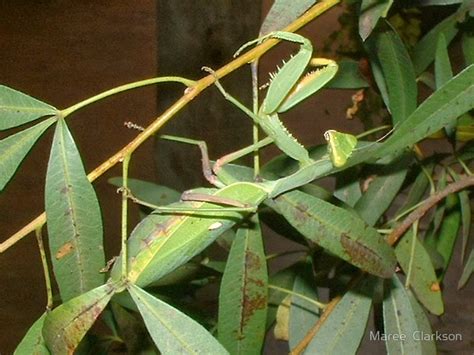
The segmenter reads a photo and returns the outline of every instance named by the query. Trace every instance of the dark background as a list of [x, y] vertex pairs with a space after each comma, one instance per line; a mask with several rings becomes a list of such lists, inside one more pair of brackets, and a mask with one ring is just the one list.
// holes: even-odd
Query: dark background
[[[179, 42], [169, 41], [161, 44], [158, 51], [159, 27], [169, 19], [166, 11], [160, 12], [155, 0], [117, 1], [32, 1], [0, 1], [0, 82], [59, 107], [64, 108], [106, 89], [129, 82], [159, 75], [178, 74], [163, 61], [176, 55], [179, 72], [192, 78], [201, 78], [200, 66], [204, 64], [218, 67], [231, 59], [230, 53], [253, 36], [235, 38], [236, 43], [226, 42], [227, 52], [215, 53], [212, 62], [190, 64], [181, 58], [184, 54]], [[83, 157], [86, 170], [90, 171], [136, 136], [137, 132], [123, 127], [123, 121], [130, 121], [143, 126], [151, 122], [182, 88], [176, 89], [166, 85], [141, 89], [111, 98], [74, 114], [68, 121]], [[0, 256], [0, 354], [11, 353], [30, 325], [44, 310], [46, 302], [42, 270], [34, 236], [30, 235]], [[52, 134], [49, 130], [23, 164], [13, 180], [0, 195], [0, 239], [4, 240], [44, 210], [43, 195], [44, 178]], [[194, 186], [201, 175], [192, 173], [199, 164], [199, 156], [186, 147], [186, 151], [148, 141], [133, 155], [131, 173], [133, 177], [184, 187]], [[323, 142], [323, 132], [330, 128], [342, 127], [348, 132], [362, 129], [358, 122], [345, 120], [345, 109], [351, 102], [351, 91], [333, 91], [313, 98], [292, 113], [286, 122], [290, 130], [307, 146]], [[226, 122], [212, 113], [203, 115], [197, 106], [191, 106], [166, 130], [208, 140], [214, 157], [235, 146], [244, 146], [245, 133], [250, 130], [250, 121], [231, 108]], [[470, 347], [473, 304], [467, 301], [473, 293], [473, 282], [460, 292], [455, 291], [459, 269], [456, 260], [445, 285], [446, 315], [434, 322], [442, 331], [461, 332], [467, 340], [461, 344], [448, 344], [457, 353]], [[120, 202], [114, 188], [107, 183], [107, 178], [121, 174], [119, 168], [114, 168], [94, 183], [103, 210], [107, 257], [118, 254]], [[337, 26], [336, 16], [339, 10], [334, 11], [304, 29], [303, 34], [312, 38], [317, 47]], [[232, 92], [248, 93], [248, 68], [241, 71], [236, 84], [229, 83]], [[245, 22], [243, 18], [259, 18], [259, 12], [235, 15], [235, 26], [247, 26], [246, 31], [252, 32], [253, 20]], [[269, 72], [281, 59], [263, 61], [261, 73]], [[285, 57], [288, 47], [282, 46], [272, 51], [275, 58]], [[178, 160], [180, 165], [167, 175], [166, 163]], [[173, 29], [162, 29], [163, 39], [169, 39]], [[265, 14], [271, 1], [265, 0], [260, 13]], [[219, 40], [216, 33], [209, 34], [208, 41]], [[383, 352], [383, 344], [371, 344]]]

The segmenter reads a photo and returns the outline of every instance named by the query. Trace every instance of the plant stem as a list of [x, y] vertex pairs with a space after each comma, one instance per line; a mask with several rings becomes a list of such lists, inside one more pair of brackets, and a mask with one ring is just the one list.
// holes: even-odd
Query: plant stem
[[367, 131], [363, 132], [355, 137], [358, 139], [360, 139], [367, 136], [372, 134], [389, 128], [391, 129], [387, 134], [391, 132], [393, 129], [391, 125], [383, 125], [379, 127], [376, 127]]
[[122, 204], [121, 227], [121, 252], [122, 258], [121, 271], [122, 280], [126, 280], [127, 275], [128, 271], [127, 264], [128, 257], [127, 248], [127, 241], [128, 233], [127, 229], [128, 215], [128, 170], [131, 157], [131, 154], [127, 154], [124, 158], [122, 164]]
[[416, 245], [416, 243], [418, 236], [418, 220], [413, 223], [412, 227], [413, 231], [413, 236], [411, 248], [410, 253], [410, 259], [406, 276], [405, 284], [405, 288], [409, 290], [410, 283], [411, 281], [413, 264]]
[[62, 117], [66, 117], [74, 112], [84, 107], [113, 95], [126, 91], [142, 87], [164, 82], [176, 82], [181, 83], [189, 87], [193, 86], [197, 83], [195, 81], [180, 77], [174, 76], [167, 76], [163, 77], [158, 77], [134, 82], [126, 84], [113, 88], [91, 97], [85, 100], [75, 104], [65, 109], [61, 110]]
[[448, 195], [464, 189], [470, 186], [474, 186], [474, 176], [468, 176], [448, 185], [446, 188], [434, 194], [424, 201], [424, 203], [406, 217], [404, 221], [392, 231], [392, 233], [388, 236], [387, 241], [390, 245], [394, 245], [398, 240], [407, 230], [414, 222], [422, 218], [426, 212], [442, 200]]
[[[137, 137], [91, 172], [87, 175], [90, 182], [95, 180], [119, 162], [123, 160], [125, 155], [130, 154], [155, 133], [178, 112], [203, 91], [214, 83], [217, 78], [221, 78], [229, 74], [244, 65], [258, 58], [281, 41], [272, 37], [232, 61], [212, 74], [205, 77], [197, 81], [195, 85], [185, 90], [184, 95], [171, 106], [160, 116], [153, 121], [144, 131], [137, 135]], [[296, 20], [283, 30], [289, 32], [294, 32], [339, 3], [342, 0], [325, 0], [318, 3]], [[44, 212], [5, 241], [0, 244], [0, 253], [2, 253], [38, 227], [43, 225], [46, 221], [46, 215]]]
[[268, 287], [269, 289], [273, 289], [277, 291], [283, 292], [290, 295], [294, 296], [311, 303], [313, 304], [320, 309], [324, 309], [328, 306], [327, 305], [318, 301], [312, 299], [300, 293], [273, 285], [269, 284]]
[[53, 300], [51, 283], [48, 264], [43, 242], [42, 233], [42, 227], [40, 227], [35, 230], [35, 233], [38, 245], [45, 281], [45, 285], [47, 297], [47, 301], [46, 310], [49, 311], [53, 308]]
[[341, 296], [335, 296], [331, 301], [326, 307], [322, 315], [315, 324], [306, 335], [303, 339], [290, 353], [290, 355], [299, 355], [305, 350], [309, 343], [319, 330], [332, 312], [338, 303], [342, 298]]

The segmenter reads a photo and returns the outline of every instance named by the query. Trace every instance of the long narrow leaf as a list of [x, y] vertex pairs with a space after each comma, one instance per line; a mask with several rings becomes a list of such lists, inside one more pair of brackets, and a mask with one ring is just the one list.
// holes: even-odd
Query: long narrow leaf
[[87, 292], [62, 304], [47, 315], [44, 324], [43, 331], [43, 335], [47, 345], [52, 354], [72, 354], [84, 336], [91, 327], [107, 305], [116, 290], [115, 284], [106, 284]]
[[419, 41], [412, 51], [412, 58], [416, 76], [420, 75], [434, 60], [436, 51], [437, 43], [440, 34], [444, 34], [447, 46], [449, 44], [458, 32], [457, 26], [457, 19], [459, 15], [455, 13], [439, 23]]
[[474, 34], [471, 34], [467, 32], [463, 34], [462, 41], [462, 47], [466, 66], [473, 64], [474, 64]]
[[427, 175], [428, 174], [432, 175], [433, 167], [433, 163], [424, 167], [425, 171], [420, 171], [417, 176], [410, 189], [402, 207], [397, 211], [396, 216], [406, 211], [415, 205], [421, 200], [425, 193], [429, 185], [429, 181]]
[[231, 354], [259, 354], [263, 344], [266, 329], [265, 328], [267, 313], [267, 285], [268, 281], [267, 268], [260, 227], [258, 218], [255, 214], [248, 224], [238, 229], [234, 242], [230, 251], [225, 270], [222, 278], [219, 297], [218, 339]]
[[47, 171], [45, 194], [45, 202], [49, 242], [55, 276], [64, 302], [104, 283], [104, 275], [99, 272], [104, 265], [105, 261], [102, 239], [102, 223], [100, 209], [96, 195], [91, 184], [88, 180], [78, 151], [73, 139], [63, 119], [60, 119], [57, 124]]
[[260, 35], [264, 35], [270, 32], [280, 30], [288, 25], [301, 15], [313, 5], [316, 3], [316, 0], [275, 0], [271, 8], [265, 18], [261, 27], [260, 31]]
[[359, 20], [359, 34], [364, 42], [370, 34], [371, 34], [377, 23], [381, 17], [386, 17], [393, 3], [393, 0], [362, 0], [361, 4]]
[[426, 313], [422, 307], [418, 302], [409, 289], [407, 292], [417, 326], [417, 333], [410, 335], [412, 336], [416, 336], [417, 338], [421, 338], [420, 341], [423, 355], [435, 355], [437, 354], [435, 341], [433, 337], [422, 337], [423, 334], [432, 334], [432, 330], [431, 325]]
[[436, 236], [436, 250], [443, 259], [443, 272], [439, 277], [440, 281], [443, 279], [451, 260], [461, 224], [462, 213], [459, 206], [458, 199], [456, 196], [448, 196], [446, 199], [446, 210], [438, 232]]
[[430, 257], [422, 244], [416, 237], [415, 241], [413, 231], [408, 231], [397, 245], [395, 249], [396, 255], [401, 267], [405, 273], [410, 275], [410, 285], [420, 301], [431, 313], [438, 315], [444, 313], [444, 308], [441, 291]]
[[54, 123], [55, 118], [50, 118], [32, 127], [10, 136], [0, 141], [0, 191], [2, 191], [13, 175], [27, 154], [35, 143], [44, 132], [48, 128]]
[[[417, 91], [415, 74], [411, 60], [407, 51], [402, 41], [396, 32], [389, 27], [385, 30], [379, 32], [373, 33], [367, 42], [367, 46], [371, 57], [375, 59], [371, 65], [380, 66], [381, 76], [375, 77], [378, 85], [386, 89], [388, 97], [384, 99], [392, 116], [392, 120], [394, 125], [404, 120], [416, 109], [417, 103]], [[383, 81], [382, 85], [378, 84]]]
[[370, 311], [372, 302], [371, 298], [373, 283], [376, 282], [372, 277], [361, 282], [361, 285], [352, 290], [348, 291], [338, 303], [308, 346], [305, 353], [310, 354], [354, 354], [356, 353], [364, 334]]
[[32, 121], [41, 117], [55, 115], [59, 112], [55, 107], [40, 101], [28, 95], [0, 84], [0, 130], [3, 130], [18, 126]]
[[453, 121], [462, 114], [474, 108], [474, 65], [471, 65], [450, 80], [428, 98], [405, 120], [395, 129], [393, 133], [382, 146], [377, 149], [375, 156], [382, 157], [394, 152], [405, 148], [429, 136]]
[[416, 338], [416, 334], [420, 334], [415, 313], [412, 307], [409, 295], [400, 281], [397, 276], [393, 276], [388, 285], [386, 292], [386, 296], [383, 301], [383, 309], [384, 331], [385, 335], [393, 335], [385, 337], [385, 342], [388, 354], [422, 354], [422, 342]]
[[292, 191], [282, 195], [275, 199], [278, 210], [296, 229], [306, 237], [339, 257], [368, 272], [383, 277], [389, 277], [394, 273], [395, 261], [394, 252], [381, 235], [374, 229], [366, 225], [363, 220], [346, 210], [299, 191]]
[[171, 306], [158, 299], [136, 286], [132, 284], [128, 288], [130, 294], [138, 307], [147, 328], [156, 345], [163, 354], [229, 354], [224, 348], [210, 333], [194, 320]]
[[474, 249], [472, 249], [470, 254], [462, 273], [461, 277], [458, 283], [458, 287], [459, 289], [463, 287], [464, 287], [474, 271]]
[[398, 159], [393, 163], [385, 166], [381, 169], [380, 173], [370, 184], [367, 190], [357, 202], [354, 208], [365, 222], [372, 227], [383, 214], [390, 205], [400, 189], [405, 179], [407, 172], [407, 167], [412, 159], [412, 156], [405, 156], [404, 158]]
[[39, 355], [49, 355], [50, 353], [47, 348], [42, 334], [43, 325], [46, 317], [47, 313], [44, 313], [30, 328], [27, 333], [22, 340], [15, 350], [14, 355], [22, 355], [26, 354]]
[[[461, 257], [461, 261], [463, 261], [465, 256], [470, 234], [471, 216], [471, 209], [469, 195], [468, 191], [463, 190], [458, 193], [460, 208], [461, 215], [462, 219], [462, 242]], [[457, 182], [460, 178], [453, 170], [451, 173]], [[457, 235], [457, 229], [456, 232]]]

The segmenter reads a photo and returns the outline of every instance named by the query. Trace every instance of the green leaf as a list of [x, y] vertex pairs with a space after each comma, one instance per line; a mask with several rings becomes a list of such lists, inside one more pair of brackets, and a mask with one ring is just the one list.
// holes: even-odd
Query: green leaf
[[340, 61], [338, 61], [338, 70], [334, 78], [326, 84], [325, 88], [340, 89], [355, 89], [369, 87], [369, 85], [361, 73], [359, 69], [359, 64], [357, 61], [349, 59], [343, 59]]
[[395, 249], [395, 252], [400, 265], [405, 273], [410, 275], [410, 285], [420, 302], [433, 314], [439, 315], [444, 312], [444, 308], [440, 286], [437, 279], [434, 268], [429, 255], [418, 238], [414, 239], [413, 231], [410, 229], [398, 243]]
[[[448, 50], [445, 38], [443, 34], [441, 33], [438, 40], [435, 58], [435, 76], [436, 88], [438, 89], [452, 78], [453, 74], [449, 57]], [[445, 131], [448, 137], [452, 137], [455, 132], [456, 122], [454, 121], [449, 124], [445, 127]]]
[[345, 294], [332, 311], [322, 326], [313, 338], [306, 349], [305, 353], [310, 354], [355, 354], [363, 337], [371, 308], [372, 301], [371, 297], [373, 285], [377, 280], [369, 277], [354, 289], [347, 292]]
[[427, 175], [428, 174], [432, 174], [433, 170], [433, 164], [424, 167], [426, 171], [426, 174], [424, 171], [420, 171], [417, 176], [410, 189], [402, 207], [397, 211], [396, 215], [403, 213], [418, 203], [424, 196], [425, 192], [429, 185], [429, 181]]
[[[436, 347], [436, 343], [432, 337], [422, 337], [421, 334], [425, 334], [432, 335], [432, 330], [430, 322], [424, 310], [420, 305], [410, 290], [406, 290], [410, 302], [417, 327], [417, 331], [416, 336], [421, 339], [418, 341], [421, 343], [422, 353], [420, 354], [427, 355], [437, 355]], [[415, 337], [415, 334], [410, 335]]]
[[438, 40], [435, 57], [435, 74], [436, 88], [438, 89], [447, 82], [453, 77], [453, 73], [449, 56], [446, 40], [443, 34], [441, 33]]
[[[306, 335], [311, 328], [315, 325], [319, 318], [320, 314], [320, 310], [315, 304], [296, 296], [292, 296], [290, 305], [289, 328], [289, 344], [290, 350], [294, 349]], [[303, 295], [312, 299], [317, 300], [318, 298], [314, 283], [314, 277], [312, 271], [312, 263], [308, 261], [301, 273], [297, 273], [293, 286], [293, 292]]]
[[436, 25], [417, 43], [412, 52], [412, 56], [413, 64], [416, 75], [420, 75], [434, 60], [439, 36], [443, 34], [446, 41], [446, 45], [450, 45], [449, 44], [458, 32], [457, 26], [457, 19], [459, 14], [455, 13]]
[[376, 230], [368, 226], [359, 218], [349, 211], [299, 191], [292, 191], [282, 195], [275, 199], [279, 212], [301, 233], [307, 238], [341, 258], [368, 272], [381, 277], [389, 277], [393, 274], [395, 266], [395, 257], [392, 248], [387, 244], [382, 236], [378, 234]]
[[0, 84], [0, 130], [3, 130], [22, 125], [44, 116], [56, 115], [60, 112], [54, 107], [23, 93]]
[[117, 291], [117, 286], [113, 284], [105, 284], [101, 286], [72, 299], [56, 308], [47, 315], [44, 322], [43, 333], [44, 338], [49, 349], [54, 354], [73, 353], [77, 346], [107, 305], [113, 295]]
[[[459, 202], [462, 221], [462, 240], [461, 259], [463, 262], [465, 255], [470, 235], [471, 217], [471, 209], [469, 195], [468, 191], [464, 190], [458, 193]], [[452, 232], [456, 234], [453, 237], [453, 244], [452, 249], [454, 249], [454, 242], [455, 242], [459, 226], [459, 220], [456, 228], [454, 228], [454, 222], [453, 225]], [[452, 171], [450, 172], [456, 182], [460, 180], [459, 175]]]
[[387, 209], [397, 195], [405, 179], [407, 172], [407, 168], [412, 159], [413, 159], [411, 155], [406, 155], [391, 164], [382, 166], [379, 173], [371, 183], [368, 188], [354, 206], [354, 208], [365, 222], [372, 227], [375, 224]]
[[377, 66], [382, 75], [375, 76], [376, 81], [383, 94], [386, 88], [387, 95], [384, 99], [385, 103], [392, 115], [392, 121], [394, 125], [405, 120], [417, 107], [417, 94], [416, 77], [410, 57], [402, 41], [396, 32], [390, 28], [375, 33], [367, 40], [367, 46], [370, 56], [373, 58], [372, 65]]
[[[128, 178], [128, 187], [134, 196], [141, 200], [158, 206], [165, 205], [178, 201], [179, 201], [181, 194], [177, 191], [168, 187], [150, 182], [138, 179]], [[119, 187], [123, 186], [122, 181], [122, 177], [113, 177], [107, 180], [112, 185]]]
[[72, 137], [63, 119], [59, 119], [56, 129], [47, 170], [45, 193], [45, 202], [50, 249], [54, 271], [62, 299], [64, 302], [104, 283], [104, 275], [100, 273], [100, 269], [105, 265], [105, 260], [102, 242], [102, 227], [101, 212], [95, 192], [85, 173], [79, 153]]
[[463, 2], [463, 0], [418, 0], [416, 5], [423, 6], [441, 6], [454, 4], [458, 4]]
[[[461, 223], [461, 212], [459, 208], [458, 199], [456, 195], [449, 195], [446, 199], [443, 211], [443, 217], [440, 223], [439, 228], [436, 232], [430, 233], [426, 241], [430, 246], [435, 248], [435, 249], [442, 258], [443, 262], [442, 264], [443, 272], [439, 279], [443, 279], [449, 265], [454, 249]], [[436, 227], [436, 223], [434, 223], [434, 227]]]
[[465, 32], [462, 37], [462, 45], [463, 53], [465, 61], [465, 65], [468, 66], [472, 64], [474, 64], [474, 34], [470, 34], [469, 32]]
[[466, 263], [459, 281], [458, 284], [458, 289], [459, 289], [465, 286], [474, 271], [474, 249], [472, 249], [467, 262]]
[[130, 283], [128, 289], [133, 299], [137, 305], [147, 328], [152, 338], [162, 354], [195, 354], [199, 353], [206, 354], [229, 354], [210, 333], [195, 321], [178, 310], [151, 295], [145, 291]]
[[334, 191], [334, 196], [348, 205], [354, 207], [357, 202], [362, 195], [359, 181], [358, 170], [357, 168], [350, 168], [352, 169], [347, 169], [336, 175], [336, 188]]
[[268, 299], [267, 290], [268, 278], [266, 261], [258, 217], [256, 213], [248, 222], [238, 229], [234, 242], [231, 248], [221, 283], [219, 297], [218, 339], [231, 354], [260, 354], [266, 331], [267, 303]]
[[386, 295], [383, 301], [384, 334], [387, 335], [385, 342], [388, 354], [422, 354], [423, 345], [421, 341], [416, 339], [415, 334], [420, 331], [415, 313], [412, 307], [409, 295], [397, 276], [393, 276], [391, 280], [387, 283], [389, 287], [386, 288]]
[[48, 128], [55, 122], [56, 118], [50, 118], [36, 125], [8, 137], [4, 139], [0, 140], [0, 191], [2, 191], [13, 175], [24, 158], [38, 139], [45, 131]]
[[[169, 207], [184, 207], [195, 210], [195, 213], [167, 214], [152, 214], [143, 220], [133, 231], [128, 242], [128, 279], [140, 286], [144, 286], [159, 279], [186, 262], [210, 245], [217, 237], [230, 228], [237, 222], [242, 219], [245, 213], [226, 210], [226, 208], [215, 204], [204, 202], [180, 202]], [[213, 192], [213, 196], [228, 198], [256, 206], [266, 198], [266, 192], [255, 184], [243, 182], [230, 185]], [[118, 280], [120, 276], [121, 257], [119, 257], [112, 270], [112, 278]], [[213, 208], [222, 209], [222, 212], [199, 212], [199, 208]]]
[[361, 5], [359, 19], [359, 34], [364, 42], [370, 34], [371, 34], [377, 23], [381, 17], [386, 17], [393, 3], [393, 0], [362, 0]]
[[296, 1], [292, 0], [275, 0], [264, 20], [260, 30], [260, 35], [264, 35], [270, 32], [274, 31], [281, 30], [291, 23], [306, 11], [318, 1], [314, 0], [300, 0]]
[[49, 355], [50, 353], [47, 348], [42, 334], [42, 330], [43, 326], [47, 313], [44, 313], [39, 319], [35, 321], [26, 334], [20, 343], [15, 350], [14, 355], [22, 355], [26, 354], [39, 355]]
[[474, 107], [474, 65], [471, 65], [454, 77], [424, 101], [408, 118], [398, 125], [392, 134], [377, 150], [375, 154], [376, 157], [382, 157], [412, 145], [421, 140], [431, 135]]

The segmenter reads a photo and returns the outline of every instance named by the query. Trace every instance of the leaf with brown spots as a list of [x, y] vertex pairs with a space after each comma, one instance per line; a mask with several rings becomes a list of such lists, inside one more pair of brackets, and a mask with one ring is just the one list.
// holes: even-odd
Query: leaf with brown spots
[[101, 212], [95, 192], [87, 177], [78, 151], [74, 141], [62, 117], [58, 121], [53, 142], [47, 171], [45, 193], [45, 202], [49, 242], [51, 255], [55, 256], [52, 260], [54, 273], [58, 284], [62, 300], [65, 302], [104, 283], [104, 275], [99, 272], [104, 266], [105, 260], [102, 242], [102, 227]]
[[267, 289], [268, 279], [266, 262], [258, 216], [254, 214], [249, 222], [238, 230], [227, 261], [221, 284], [219, 300], [218, 339], [231, 354], [259, 354], [264, 341], [268, 298]]
[[300, 191], [292, 191], [282, 195], [275, 199], [278, 210], [288, 221], [295, 228], [308, 239], [348, 262], [372, 274], [386, 278], [391, 277], [395, 269], [395, 256], [392, 248], [387, 244], [382, 236], [373, 228], [364, 223], [364, 221], [354, 214], [344, 209]]
[[440, 315], [444, 312], [444, 308], [441, 291], [439, 287], [433, 287], [433, 285], [438, 284], [436, 274], [430, 257], [423, 245], [418, 239], [413, 240], [413, 233], [411, 229], [403, 237], [396, 246], [395, 251], [398, 261], [403, 271], [407, 274], [410, 268], [410, 286], [420, 302], [433, 314]]
[[44, 321], [43, 336], [49, 349], [52, 354], [72, 354], [84, 336], [91, 327], [107, 305], [116, 290], [116, 285], [109, 283], [89, 291], [61, 305], [49, 313]]

